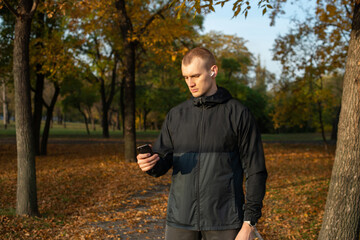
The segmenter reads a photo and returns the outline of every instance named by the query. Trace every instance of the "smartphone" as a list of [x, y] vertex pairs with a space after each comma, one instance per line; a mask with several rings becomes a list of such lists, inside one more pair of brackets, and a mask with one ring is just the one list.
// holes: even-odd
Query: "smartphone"
[[137, 148], [138, 153], [144, 154], [145, 153], [151, 153], [149, 154], [153, 155], [153, 153], [152, 149], [149, 144], [144, 144], [146, 145], [142, 145], [138, 147]]

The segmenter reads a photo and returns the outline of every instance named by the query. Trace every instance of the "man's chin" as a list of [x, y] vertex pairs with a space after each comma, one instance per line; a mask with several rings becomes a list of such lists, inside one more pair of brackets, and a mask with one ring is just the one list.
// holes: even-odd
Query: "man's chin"
[[196, 98], [196, 97], [200, 97], [201, 96], [200, 92], [191, 92], [192, 96]]

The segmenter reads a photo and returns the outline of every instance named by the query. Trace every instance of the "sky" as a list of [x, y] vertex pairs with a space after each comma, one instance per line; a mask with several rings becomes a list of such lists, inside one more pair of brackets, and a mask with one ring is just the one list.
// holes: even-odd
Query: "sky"
[[247, 41], [246, 45], [249, 50], [256, 58], [260, 53], [261, 64], [267, 68], [270, 72], [274, 73], [279, 77], [281, 73], [281, 63], [272, 60], [272, 55], [271, 48], [273, 48], [274, 40], [280, 35], [288, 33], [293, 23], [291, 20], [293, 18], [302, 19], [306, 16], [304, 12], [308, 11], [311, 6], [310, 5], [302, 6], [288, 4], [284, 7], [286, 14], [279, 17], [276, 20], [275, 26], [270, 26], [269, 14], [262, 15], [262, 9], [259, 9], [256, 5], [251, 8], [246, 19], [245, 19], [244, 15], [239, 14], [236, 18], [232, 18], [233, 14], [232, 8], [232, 4], [230, 3], [221, 8], [220, 6], [215, 6], [215, 11], [205, 16], [204, 27], [203, 33], [207, 33], [211, 31], [219, 31], [225, 34], [234, 35], [241, 37]]

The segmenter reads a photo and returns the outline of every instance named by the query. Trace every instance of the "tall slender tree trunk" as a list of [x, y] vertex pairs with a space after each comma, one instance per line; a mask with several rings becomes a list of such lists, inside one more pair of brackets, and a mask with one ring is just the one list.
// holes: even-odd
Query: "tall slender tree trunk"
[[96, 131], [95, 118], [93, 117], [91, 112], [89, 112], [90, 119], [92, 127], [92, 130], [95, 131]]
[[16, 12], [17, 13], [15, 27], [14, 49], [13, 58], [13, 71], [15, 90], [15, 108], [17, 155], [17, 167], [18, 171], [17, 184], [17, 194], [16, 213], [19, 215], [31, 215], [29, 216], [39, 215], [37, 200], [36, 179], [34, 139], [32, 125], [31, 98], [30, 89], [29, 58], [29, 43], [33, 11], [35, 11], [36, 7], [32, 9], [34, 1], [24, 0], [19, 2]]
[[123, 137], [125, 136], [124, 129], [125, 129], [124, 118], [125, 118], [124, 115], [125, 115], [124, 110], [125, 107], [123, 106], [125, 105], [124, 102], [124, 94], [125, 78], [123, 78], [121, 83], [120, 90], [120, 97], [119, 102], [121, 117], [122, 129], [123, 133]]
[[339, 239], [358, 240], [360, 229], [360, 65], [359, 61], [360, 51], [360, 4], [355, 4], [353, 22], [348, 51], [344, 81], [340, 117], [338, 131], [338, 138], [335, 159], [327, 198], [324, 216], [322, 226], [319, 237], [320, 240]]
[[126, 66], [125, 75], [124, 98], [125, 105], [124, 106], [124, 142], [125, 160], [129, 162], [134, 162], [136, 159], [136, 143], [135, 120], [135, 46], [132, 42], [126, 46], [125, 50]]
[[148, 109], [144, 109], [143, 112], [143, 130], [146, 131], [147, 127], [146, 129], [147, 121], [147, 115], [148, 115], [150, 111]]
[[317, 101], [318, 109], [317, 108], [318, 112], [319, 120], [321, 131], [323, 141], [325, 145], [326, 151], [328, 148], [328, 143], [325, 135], [325, 131], [324, 126], [322, 114], [322, 105], [321, 101]]
[[[46, 77], [42, 74], [37, 72], [36, 77], [36, 83], [34, 99], [34, 108], [33, 119], [34, 139], [35, 149], [36, 155], [40, 155], [40, 142], [41, 122], [42, 118], [43, 100], [44, 79]], [[38, 72], [39, 71], [40, 71], [42, 67], [41, 64], [37, 64], [36, 68]]]
[[[36, 82], [34, 98], [34, 106], [33, 119], [34, 139], [35, 149], [36, 155], [40, 155], [40, 142], [41, 122], [42, 118], [43, 100], [44, 81], [45, 77], [43, 73], [41, 73], [42, 68], [42, 64], [38, 63], [36, 65]], [[38, 12], [35, 16], [37, 20], [38, 24], [37, 29], [36, 27], [35, 32], [36, 38], [40, 39], [43, 38], [44, 34], [44, 13], [40, 12]], [[43, 46], [42, 42], [37, 43], [37, 47], [43, 48]]]
[[63, 127], [66, 128], [66, 115], [64, 111], [63, 116]]
[[9, 121], [8, 112], [8, 103], [6, 93], [6, 83], [4, 80], [2, 86], [3, 87], [2, 90], [2, 96], [3, 112], [3, 120], [4, 128], [7, 129], [7, 125]]
[[116, 112], [116, 128], [117, 130], [121, 130], [120, 121], [120, 110], [119, 108]]
[[57, 100], [58, 94], [59, 96], [60, 89], [59, 85], [56, 83], [54, 83], [55, 91], [50, 104], [49, 106], [46, 106], [47, 110], [46, 119], [42, 137], [41, 142], [41, 155], [46, 155], [47, 153], [47, 144], [49, 135], [51, 120], [52, 122], [53, 111]]
[[125, 160], [129, 162], [134, 162], [136, 159], [136, 144], [135, 121], [135, 79], [136, 57], [136, 52], [137, 42], [132, 41], [131, 39], [133, 32], [133, 28], [131, 20], [127, 14], [126, 5], [124, 0], [116, 0], [116, 7], [119, 12], [119, 19], [120, 29], [122, 34], [124, 54], [124, 75], [125, 79], [124, 84], [124, 102], [127, 104], [124, 104], [124, 146], [124, 150]]
[[337, 139], [338, 126], [340, 114], [341, 106], [336, 107], [337, 111], [336, 109], [336, 115], [334, 119], [333, 118], [332, 128], [331, 139], [332, 141], [336, 141]]
[[88, 113], [89, 118], [92, 128], [93, 132], [94, 131], [96, 130], [95, 121], [95, 120], [92, 114], [91, 107], [92, 106], [89, 106], [86, 108]]
[[86, 115], [84, 111], [82, 111], [80, 106], [77, 106], [77, 107], [79, 111], [82, 115], [84, 117], [85, 127], [86, 125], [87, 134], [90, 135], [90, 133], [88, 125], [88, 120]]
[[101, 95], [102, 113], [102, 134], [104, 138], [109, 138], [109, 133], [108, 116], [108, 109], [109, 111], [108, 105], [106, 99], [105, 84], [104, 79], [100, 78], [100, 91]]
[[109, 121], [108, 114], [113, 98], [115, 94], [115, 90], [117, 75], [117, 70], [118, 56], [116, 52], [114, 55], [114, 63], [112, 71], [112, 77], [110, 85], [110, 91], [108, 99], [106, 99], [106, 97], [105, 82], [103, 78], [99, 78], [100, 82], [101, 103], [102, 105], [102, 117], [103, 137], [105, 138], [109, 138]]

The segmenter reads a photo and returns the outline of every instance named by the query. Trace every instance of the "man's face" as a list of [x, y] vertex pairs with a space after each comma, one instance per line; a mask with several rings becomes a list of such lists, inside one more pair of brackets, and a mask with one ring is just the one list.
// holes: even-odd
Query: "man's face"
[[[182, 73], [188, 86], [190, 91], [194, 97], [209, 96], [215, 94], [217, 88], [216, 84], [215, 77], [217, 73], [217, 67], [218, 66], [214, 65], [209, 69], [206, 68], [206, 62], [202, 59], [197, 57], [192, 60], [191, 64], [186, 65], [182, 64]], [[213, 76], [211, 76], [211, 72], [214, 72]]]

